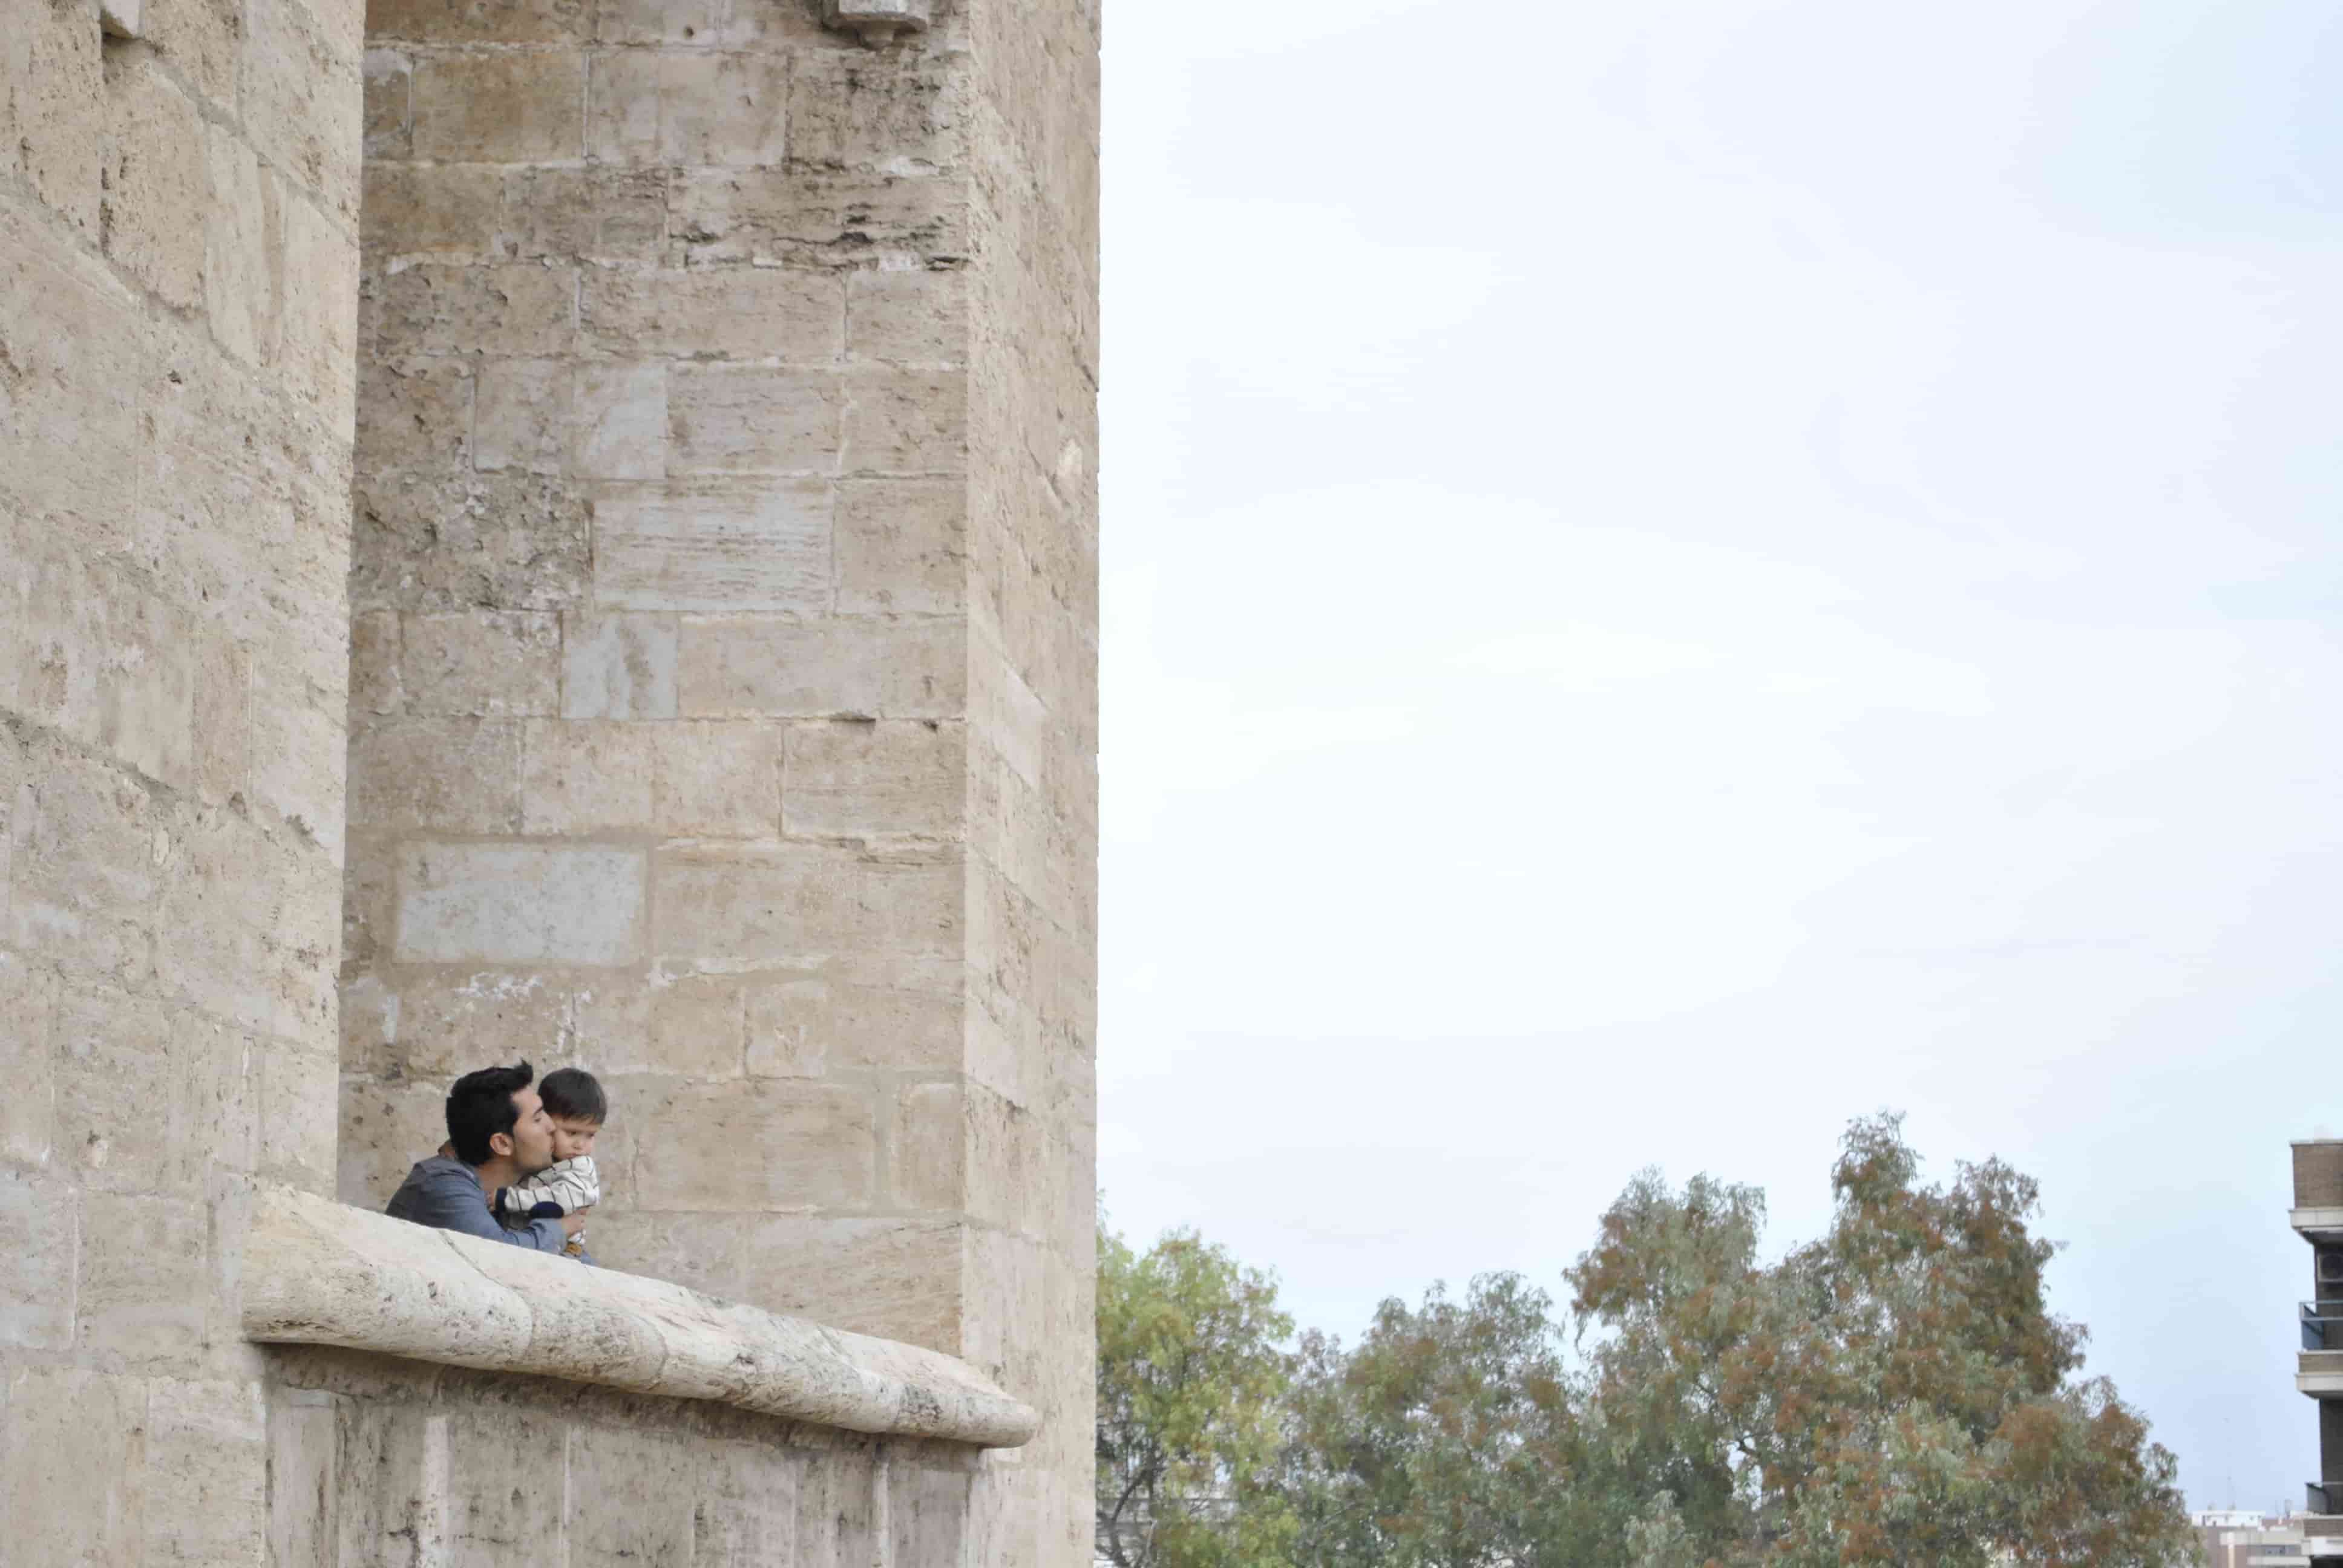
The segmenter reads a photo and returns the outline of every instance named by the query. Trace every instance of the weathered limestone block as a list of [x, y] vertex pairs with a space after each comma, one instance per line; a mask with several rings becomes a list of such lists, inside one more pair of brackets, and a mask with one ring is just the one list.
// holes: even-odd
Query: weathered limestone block
[[779, 165], [786, 156], [788, 59], [768, 54], [642, 53], [628, 51], [598, 55], [592, 65], [592, 113], [586, 133], [591, 156], [612, 164], [755, 167]]
[[461, 472], [472, 467], [471, 441], [474, 424], [474, 367], [465, 360], [423, 359], [386, 364], [357, 411], [355, 461], [368, 470], [403, 469], [427, 473]]
[[368, 160], [403, 158], [411, 155], [412, 107], [412, 62], [410, 56], [395, 49], [368, 47], [363, 55], [362, 117], [365, 157]]
[[90, 1363], [114, 1370], [166, 1372], [188, 1365], [200, 1352], [207, 1317], [210, 1253], [206, 1209], [202, 1201], [93, 1192], [83, 1197], [80, 1273], [76, 1296], [76, 1347]]
[[29, 183], [37, 198], [81, 233], [93, 238], [99, 230], [100, 170], [105, 159], [105, 105], [97, 0], [65, 0], [28, 9], [8, 33], [5, 144], [14, 170]]
[[[720, 1081], [685, 1084], [639, 1108], [638, 1199], [646, 1206], [661, 1211], [759, 1214], [869, 1206], [876, 1185], [877, 1134], [870, 1093], [856, 1087], [778, 1080], [742, 1083]], [[745, 1148], [760, 1151], [755, 1161], [738, 1158]]]
[[928, 173], [959, 165], [965, 97], [970, 86], [966, 75], [921, 60], [879, 60], [853, 54], [800, 55], [790, 86], [791, 157], [804, 165], [891, 174]]
[[744, 991], [748, 1071], [758, 1077], [820, 1077], [828, 1072], [949, 1071], [960, 1064], [962, 1048], [961, 979], [956, 957], [899, 957], [853, 959], [762, 972]]
[[615, 354], [655, 354], [699, 358], [769, 358], [793, 364], [825, 365], [837, 360], [843, 349], [844, 298], [840, 281], [828, 276], [782, 269], [756, 268], [642, 272], [592, 268], [582, 277], [578, 308], [585, 344], [593, 350]]
[[498, 163], [578, 157], [583, 146], [584, 60], [571, 53], [528, 53], [437, 54], [417, 64], [412, 80], [413, 151], [417, 157], [446, 161]]
[[[646, 1565], [689, 1564], [694, 1562], [696, 1510], [704, 1483], [700, 1451], [682, 1451], [649, 1434], [588, 1427], [571, 1434], [567, 1459], [569, 1483], [597, 1500], [566, 1533], [572, 1568], [642, 1568]], [[786, 1506], [794, 1521], [794, 1488], [789, 1498], [770, 1501]]]
[[357, 7], [337, 3], [312, 6], [302, 0], [246, 0], [239, 70], [241, 118], [259, 152], [305, 188], [321, 193], [327, 214], [348, 233], [357, 220], [360, 145], [351, 133], [361, 109], [357, 38], [348, 29]]
[[558, 711], [560, 656], [558, 618], [543, 612], [474, 612], [408, 616], [403, 627], [400, 677], [407, 713], [505, 719], [550, 716]]
[[258, 1563], [264, 1560], [267, 1520], [266, 1413], [260, 1390], [249, 1382], [207, 1382], [157, 1376], [148, 1383], [146, 1448], [149, 1480], [145, 1503], [146, 1562], [196, 1563]]
[[517, 472], [437, 477], [398, 474], [362, 477], [355, 495], [350, 595], [354, 608], [447, 611], [461, 608], [557, 610], [584, 599], [592, 554], [586, 501], [561, 481]]
[[907, 259], [940, 266], [964, 261], [968, 254], [966, 196], [960, 182], [916, 176], [806, 172], [800, 168], [752, 170], [722, 168], [683, 170], [669, 193], [669, 226], [693, 266], [729, 261], [853, 268]]
[[575, 614], [564, 618], [561, 716], [573, 719], [637, 720], [671, 719], [677, 716], [677, 657], [679, 621], [673, 615]]
[[10, 1267], [0, 1280], [0, 1346], [16, 1350], [63, 1351], [72, 1343], [78, 1269], [78, 1216], [70, 1188], [58, 1180], [15, 1171], [0, 1171], [0, 1254], [10, 1258]]
[[521, 820], [522, 720], [460, 717], [400, 718], [368, 725], [351, 739], [348, 820], [354, 832], [413, 829], [444, 833], [500, 834], [518, 831]]
[[550, 719], [531, 721], [525, 727], [521, 776], [521, 829], [530, 836], [625, 832], [650, 819], [658, 751], [647, 727]]
[[370, 37], [438, 43], [551, 44], [581, 39], [592, 30], [595, 6], [586, 0], [375, 0], [367, 11], [367, 25]]
[[506, 173], [495, 245], [498, 254], [521, 259], [570, 256], [603, 266], [655, 264], [666, 256], [669, 170], [588, 166], [581, 169], [522, 167]]
[[751, 970], [833, 955], [949, 956], [957, 951], [963, 915], [963, 865], [957, 856], [938, 850], [865, 851], [816, 844], [721, 846], [685, 843], [661, 847], [653, 860], [654, 946], [660, 956], [719, 970]]
[[[58, 986], [55, 971], [14, 954], [0, 950], [0, 1070], [17, 1091], [0, 1099], [0, 1161], [36, 1170], [48, 1164], [52, 1148], [55, 1074], [55, 1060]], [[0, 787], [13, 801], [17, 776], [13, 745], [0, 739]], [[5, 882], [7, 856], [0, 850], [0, 884]], [[0, 808], [0, 834], [5, 833], [6, 811]]]
[[948, 368], [964, 362], [968, 354], [967, 276], [960, 268], [900, 267], [852, 273], [848, 280], [848, 357], [857, 362]]
[[647, 493], [608, 489], [596, 500], [595, 606], [601, 610], [660, 610], [718, 614], [780, 610], [816, 615], [828, 608], [831, 489], [824, 480], [810, 478], [744, 487], [716, 481]]
[[9, 1522], [13, 1548], [19, 1560], [46, 1563], [127, 1563], [142, 1561], [147, 1505], [148, 1387], [146, 1380], [66, 1368], [16, 1365], [8, 1371], [5, 1399], [5, 1424], [0, 1427], [0, 1508]]
[[483, 267], [434, 262], [417, 264], [375, 280], [367, 315], [376, 352], [385, 355], [428, 355], [553, 356], [568, 350], [575, 340], [571, 304], [578, 296], [579, 277], [574, 269], [526, 263]]
[[106, 76], [108, 138], [100, 221], [106, 253], [169, 305], [184, 309], [202, 299], [206, 213], [210, 202], [205, 128], [196, 107], [146, 51], [125, 51], [106, 63]]
[[900, 837], [935, 839], [950, 837], [960, 828], [966, 803], [965, 730], [960, 726], [935, 720], [887, 720], [792, 724], [789, 730], [785, 826], [793, 836], [874, 839]]
[[[838, 462], [843, 394], [835, 376], [828, 372], [723, 365], [678, 365], [668, 385], [669, 471], [678, 474], [828, 474]], [[826, 507], [828, 491], [816, 492]]]
[[658, 788], [650, 819], [659, 831], [672, 838], [770, 839], [780, 832], [785, 733], [777, 723], [750, 721], [701, 721], [673, 727], [659, 736]]
[[136, 35], [152, 43], [195, 90], [220, 111], [227, 111], [233, 106], [237, 46], [240, 33], [241, 7], [233, 0], [141, 0]]
[[851, 1431], [935, 1437], [989, 1446], [1017, 1446], [1031, 1435], [1033, 1413], [948, 1356], [705, 1297], [680, 1286], [364, 1213], [287, 1189], [265, 1188], [256, 1198], [244, 1264], [243, 1332], [260, 1342], [337, 1345], [437, 1362], [568, 1379], [648, 1393], [705, 1400]]
[[644, 855], [633, 848], [558, 848], [526, 845], [417, 844], [405, 850], [396, 953], [400, 961], [427, 963], [617, 965], [634, 962], [643, 948]]
[[682, 625], [678, 655], [679, 710], [687, 718], [749, 717], [950, 719], [965, 711], [965, 627], [955, 621], [889, 621], [860, 619], [808, 622], [692, 617]]

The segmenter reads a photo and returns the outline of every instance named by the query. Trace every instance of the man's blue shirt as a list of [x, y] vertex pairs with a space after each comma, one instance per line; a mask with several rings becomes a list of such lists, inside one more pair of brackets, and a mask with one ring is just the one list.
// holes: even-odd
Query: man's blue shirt
[[499, 1223], [490, 1211], [486, 1194], [476, 1171], [458, 1159], [441, 1154], [417, 1161], [387, 1207], [388, 1215], [418, 1223], [558, 1255], [565, 1249], [566, 1234], [559, 1220], [538, 1219], [510, 1230]]

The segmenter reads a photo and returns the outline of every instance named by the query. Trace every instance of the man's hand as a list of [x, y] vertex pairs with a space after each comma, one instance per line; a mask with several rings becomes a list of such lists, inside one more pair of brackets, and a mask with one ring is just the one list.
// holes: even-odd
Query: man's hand
[[585, 1227], [588, 1210], [581, 1208], [563, 1215], [559, 1221], [566, 1237], [573, 1238], [581, 1233]]

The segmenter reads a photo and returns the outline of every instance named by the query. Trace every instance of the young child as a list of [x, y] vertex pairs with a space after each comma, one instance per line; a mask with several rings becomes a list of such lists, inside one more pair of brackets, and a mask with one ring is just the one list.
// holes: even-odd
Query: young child
[[[498, 1191], [495, 1206], [500, 1219], [514, 1222], [529, 1218], [557, 1218], [599, 1202], [601, 1193], [592, 1150], [608, 1111], [606, 1096], [597, 1079], [582, 1069], [566, 1068], [548, 1073], [538, 1085], [543, 1106], [552, 1125], [552, 1151], [556, 1162], [537, 1175]], [[572, 1256], [583, 1255], [583, 1231], [569, 1239], [564, 1251]]]

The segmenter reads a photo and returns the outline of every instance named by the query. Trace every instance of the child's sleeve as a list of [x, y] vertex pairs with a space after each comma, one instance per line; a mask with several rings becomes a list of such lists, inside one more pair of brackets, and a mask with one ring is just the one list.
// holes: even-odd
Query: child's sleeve
[[585, 1156], [556, 1163], [511, 1190], [515, 1199], [528, 1204], [550, 1202], [558, 1204], [566, 1214], [598, 1202], [600, 1196], [598, 1174], [591, 1156]]

